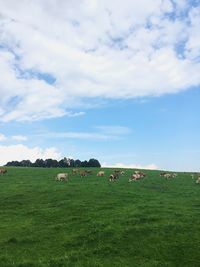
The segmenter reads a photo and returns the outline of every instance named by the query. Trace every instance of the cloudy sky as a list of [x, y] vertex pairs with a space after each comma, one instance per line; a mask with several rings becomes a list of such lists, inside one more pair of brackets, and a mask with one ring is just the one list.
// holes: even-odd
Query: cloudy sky
[[9, 160], [35, 159], [49, 157], [58, 159], [65, 156], [82, 159], [98, 158], [104, 166], [126, 166], [180, 170], [200, 171], [200, 36], [200, 0], [194, 0], [123, 0], [0, 0], [0, 164], [4, 164]]

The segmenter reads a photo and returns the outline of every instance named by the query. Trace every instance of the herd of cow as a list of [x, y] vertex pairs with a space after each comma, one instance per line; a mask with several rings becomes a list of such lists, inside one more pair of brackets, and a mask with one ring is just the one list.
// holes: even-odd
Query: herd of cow
[[[127, 172], [119, 170], [115, 170], [113, 173], [108, 176], [109, 181], [112, 182], [113, 182], [119, 179], [120, 176], [125, 176]], [[141, 179], [147, 176], [147, 174], [143, 172], [139, 171], [134, 171], [134, 172], [129, 178], [129, 182], [136, 181]], [[85, 177], [89, 175], [91, 175], [94, 173], [90, 170], [86, 170], [72, 169], [72, 175], [80, 175], [80, 177]], [[69, 173], [58, 173], [55, 179], [59, 181], [68, 181], [69, 179]], [[168, 181], [168, 179], [172, 179], [177, 177], [177, 173], [163, 172], [162, 173], [161, 171], [160, 176], [166, 178]], [[104, 177], [105, 175], [105, 171], [100, 171], [96, 174], [97, 176], [98, 177]], [[196, 183], [199, 184], [200, 184], [200, 177], [197, 177]], [[192, 177], [194, 178], [197, 176], [193, 175]]]
[[[121, 170], [114, 170], [114, 172], [108, 176], [109, 181], [112, 182], [113, 182], [119, 179], [120, 176], [125, 176], [126, 174], [126, 172]], [[72, 169], [71, 175], [80, 175], [82, 178], [93, 174], [93, 171], [89, 170], [86, 170]], [[146, 173], [139, 171], [134, 171], [134, 172], [129, 178], [129, 182], [136, 181], [141, 179], [147, 176]], [[69, 173], [58, 173], [56, 176], [55, 180], [60, 181], [68, 181], [70, 176]], [[166, 172], [162, 172], [161, 171], [160, 176], [166, 178], [168, 181], [168, 179], [172, 179], [177, 177], [177, 174], [175, 173]], [[196, 183], [199, 184], [200, 184], [200, 178], [199, 174], [191, 174], [192, 179], [196, 179]], [[105, 175], [105, 171], [100, 171], [96, 174], [97, 176], [98, 177], [104, 177]], [[0, 168], [0, 175], [6, 174], [7, 173], [7, 169], [3, 168]]]
[[[126, 175], [125, 171], [118, 170], [114, 170], [114, 172], [108, 176], [109, 181], [112, 182], [116, 181], [120, 176], [124, 176]], [[129, 181], [130, 182], [139, 180], [147, 176], [146, 173], [139, 171], [134, 171], [134, 173], [130, 176]], [[93, 171], [74, 169], [72, 169], [72, 175], [80, 175], [80, 177], [84, 177], [94, 173], [91, 172]], [[60, 173], [56, 176], [56, 180], [62, 181], [70, 179], [69, 178], [69, 173]], [[178, 175], [174, 173], [165, 173], [163, 172], [159, 174], [167, 179], [174, 178]], [[99, 171], [97, 174], [98, 177], [102, 177], [105, 176], [105, 171]]]
[[[94, 173], [90, 170], [86, 170], [72, 169], [72, 175], [80, 175], [80, 177], [85, 177], [89, 175], [91, 175]], [[116, 170], [112, 173], [114, 174], [110, 174], [109, 179], [109, 181], [114, 181], [118, 179], [120, 175], [125, 175], [125, 172], [123, 171]], [[69, 173], [61, 173], [57, 174], [57, 175], [55, 179], [59, 181], [68, 181], [69, 179]], [[102, 177], [105, 176], [105, 171], [99, 171], [97, 174], [98, 177]]]

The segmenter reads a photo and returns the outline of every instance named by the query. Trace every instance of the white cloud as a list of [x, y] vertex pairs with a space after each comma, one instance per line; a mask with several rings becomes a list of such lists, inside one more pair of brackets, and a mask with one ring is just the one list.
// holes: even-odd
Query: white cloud
[[120, 163], [112, 164], [104, 163], [103, 162], [102, 167], [118, 168], [123, 168], [127, 169], [125, 168], [136, 169], [144, 169], [155, 170], [160, 168], [156, 165], [152, 163], [152, 164], [145, 165], [139, 164], [130, 164]]
[[53, 133], [48, 133], [43, 136], [46, 136], [48, 138], [58, 138], [75, 139], [83, 139], [96, 140], [100, 140], [115, 139], [118, 137], [116, 136], [109, 135], [93, 132], [94, 133], [90, 132], [55, 132]]
[[191, 26], [188, 30], [189, 32], [189, 36], [188, 41], [186, 45], [186, 54], [188, 58], [196, 60], [194, 59], [198, 58], [199, 60], [200, 54], [200, 39], [199, 35], [200, 19], [200, 7], [198, 8], [193, 8], [190, 12], [189, 14], [190, 18]]
[[33, 147], [33, 148], [26, 146], [22, 144], [18, 144], [16, 145], [0, 146], [0, 165], [4, 165], [5, 164], [9, 161], [11, 161], [15, 160], [20, 161], [26, 159], [28, 159], [32, 161], [32, 162], [36, 160], [38, 158], [46, 159], [49, 158], [56, 159], [60, 159], [61, 157], [60, 153], [58, 152], [56, 148], [53, 147], [44, 149], [37, 147]]
[[128, 127], [112, 125], [113, 126], [107, 125], [103, 126], [105, 125], [101, 126], [96, 126], [95, 128], [101, 132], [102, 132], [109, 135], [122, 135], [129, 134], [131, 131]]
[[5, 135], [1, 133], [0, 134], [0, 141], [5, 141], [7, 139]]
[[74, 139], [97, 140], [118, 140], [129, 134], [132, 130], [130, 128], [118, 125], [102, 125], [98, 126], [94, 126], [91, 131], [87, 132], [70, 131], [64, 132], [48, 132], [40, 133], [36, 135], [37, 137], [54, 138]]
[[88, 105], [92, 98], [132, 98], [140, 96], [152, 96], [177, 92], [200, 84], [200, 73], [199, 50], [200, 45], [199, 26], [199, 6], [189, 6], [187, 1], [183, 0], [172, 1], [168, 0], [127, 0], [123, 1], [115, 0], [83, 0], [63, 1], [36, 0], [24, 1], [0, 0], [1, 9], [0, 14], [0, 72], [4, 74], [0, 76], [0, 120], [6, 121], [15, 120], [35, 120], [66, 115], [71, 116], [83, 115], [83, 112], [74, 112], [70, 110], [79, 108], [81, 103]]
[[36, 135], [37, 137], [54, 138], [74, 139], [93, 140], [100, 140], [104, 141], [109, 140], [118, 140], [124, 137], [124, 133], [118, 132], [76, 132], [72, 131], [74, 132], [51, 132], [38, 134]]
[[12, 136], [12, 139], [16, 141], [27, 141], [28, 138], [26, 136], [20, 135], [16, 135]]

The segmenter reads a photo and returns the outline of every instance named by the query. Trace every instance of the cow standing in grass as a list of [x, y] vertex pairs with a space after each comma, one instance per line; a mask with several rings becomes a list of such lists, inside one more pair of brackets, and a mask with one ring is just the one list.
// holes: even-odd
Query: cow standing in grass
[[196, 179], [196, 184], [200, 184], [200, 177], [198, 177], [197, 181]]
[[164, 176], [164, 178], [168, 179], [172, 178], [170, 173], [166, 173]]
[[75, 175], [79, 173], [79, 170], [77, 169], [72, 169], [72, 174]]
[[164, 172], [161, 172], [160, 175], [162, 177], [163, 177], [168, 173]]
[[199, 173], [192, 173], [191, 175], [192, 179], [195, 179], [199, 177]]
[[144, 172], [136, 171], [135, 172], [135, 173], [131, 175], [130, 180], [129, 178], [129, 182], [134, 181], [140, 180], [142, 178], [146, 177], [146, 174]]
[[7, 169], [4, 168], [0, 168], [0, 175], [3, 174], [7, 173]]
[[80, 171], [80, 173], [79, 173], [81, 177], [82, 178], [87, 176], [89, 174], [85, 171]]
[[167, 179], [171, 179], [176, 177], [178, 175], [174, 173], [165, 173], [163, 176]]
[[115, 173], [113, 175], [112, 173], [109, 177], [109, 181], [112, 182], [116, 181], [119, 177], [119, 174]]
[[143, 172], [139, 172], [136, 174], [139, 174], [141, 178], [147, 177], [145, 176], [147, 175]]
[[129, 182], [134, 181], [140, 180], [142, 178], [139, 173], [135, 173], [134, 175], [133, 173], [129, 179]]
[[105, 174], [105, 172], [103, 171], [99, 171], [97, 174], [98, 177], [103, 177]]
[[55, 179], [58, 181], [68, 181], [69, 177], [68, 173], [61, 173], [57, 174], [57, 175]]

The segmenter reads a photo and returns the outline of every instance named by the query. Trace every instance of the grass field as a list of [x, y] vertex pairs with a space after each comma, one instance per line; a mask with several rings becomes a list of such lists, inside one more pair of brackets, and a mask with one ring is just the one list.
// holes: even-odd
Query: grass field
[[[146, 171], [148, 177], [140, 181], [128, 183], [128, 177], [121, 177], [116, 183], [110, 183], [106, 177], [98, 177], [94, 175], [83, 178], [72, 176], [69, 182], [58, 182], [54, 180], [56, 173], [65, 171], [60, 169], [18, 168], [9, 168], [7, 174], [0, 176], [0, 267], [9, 267], [13, 266], [24, 267], [63, 266], [76, 267], [124, 267], [141, 266], [148, 267], [153, 266], [200, 267], [200, 186], [195, 183], [188, 174], [178, 174], [177, 178], [168, 181], [161, 177], [157, 171]], [[111, 173], [112, 169], [107, 169], [106, 173]], [[93, 169], [95, 175], [98, 169]], [[133, 173], [130, 169], [127, 173]]]

